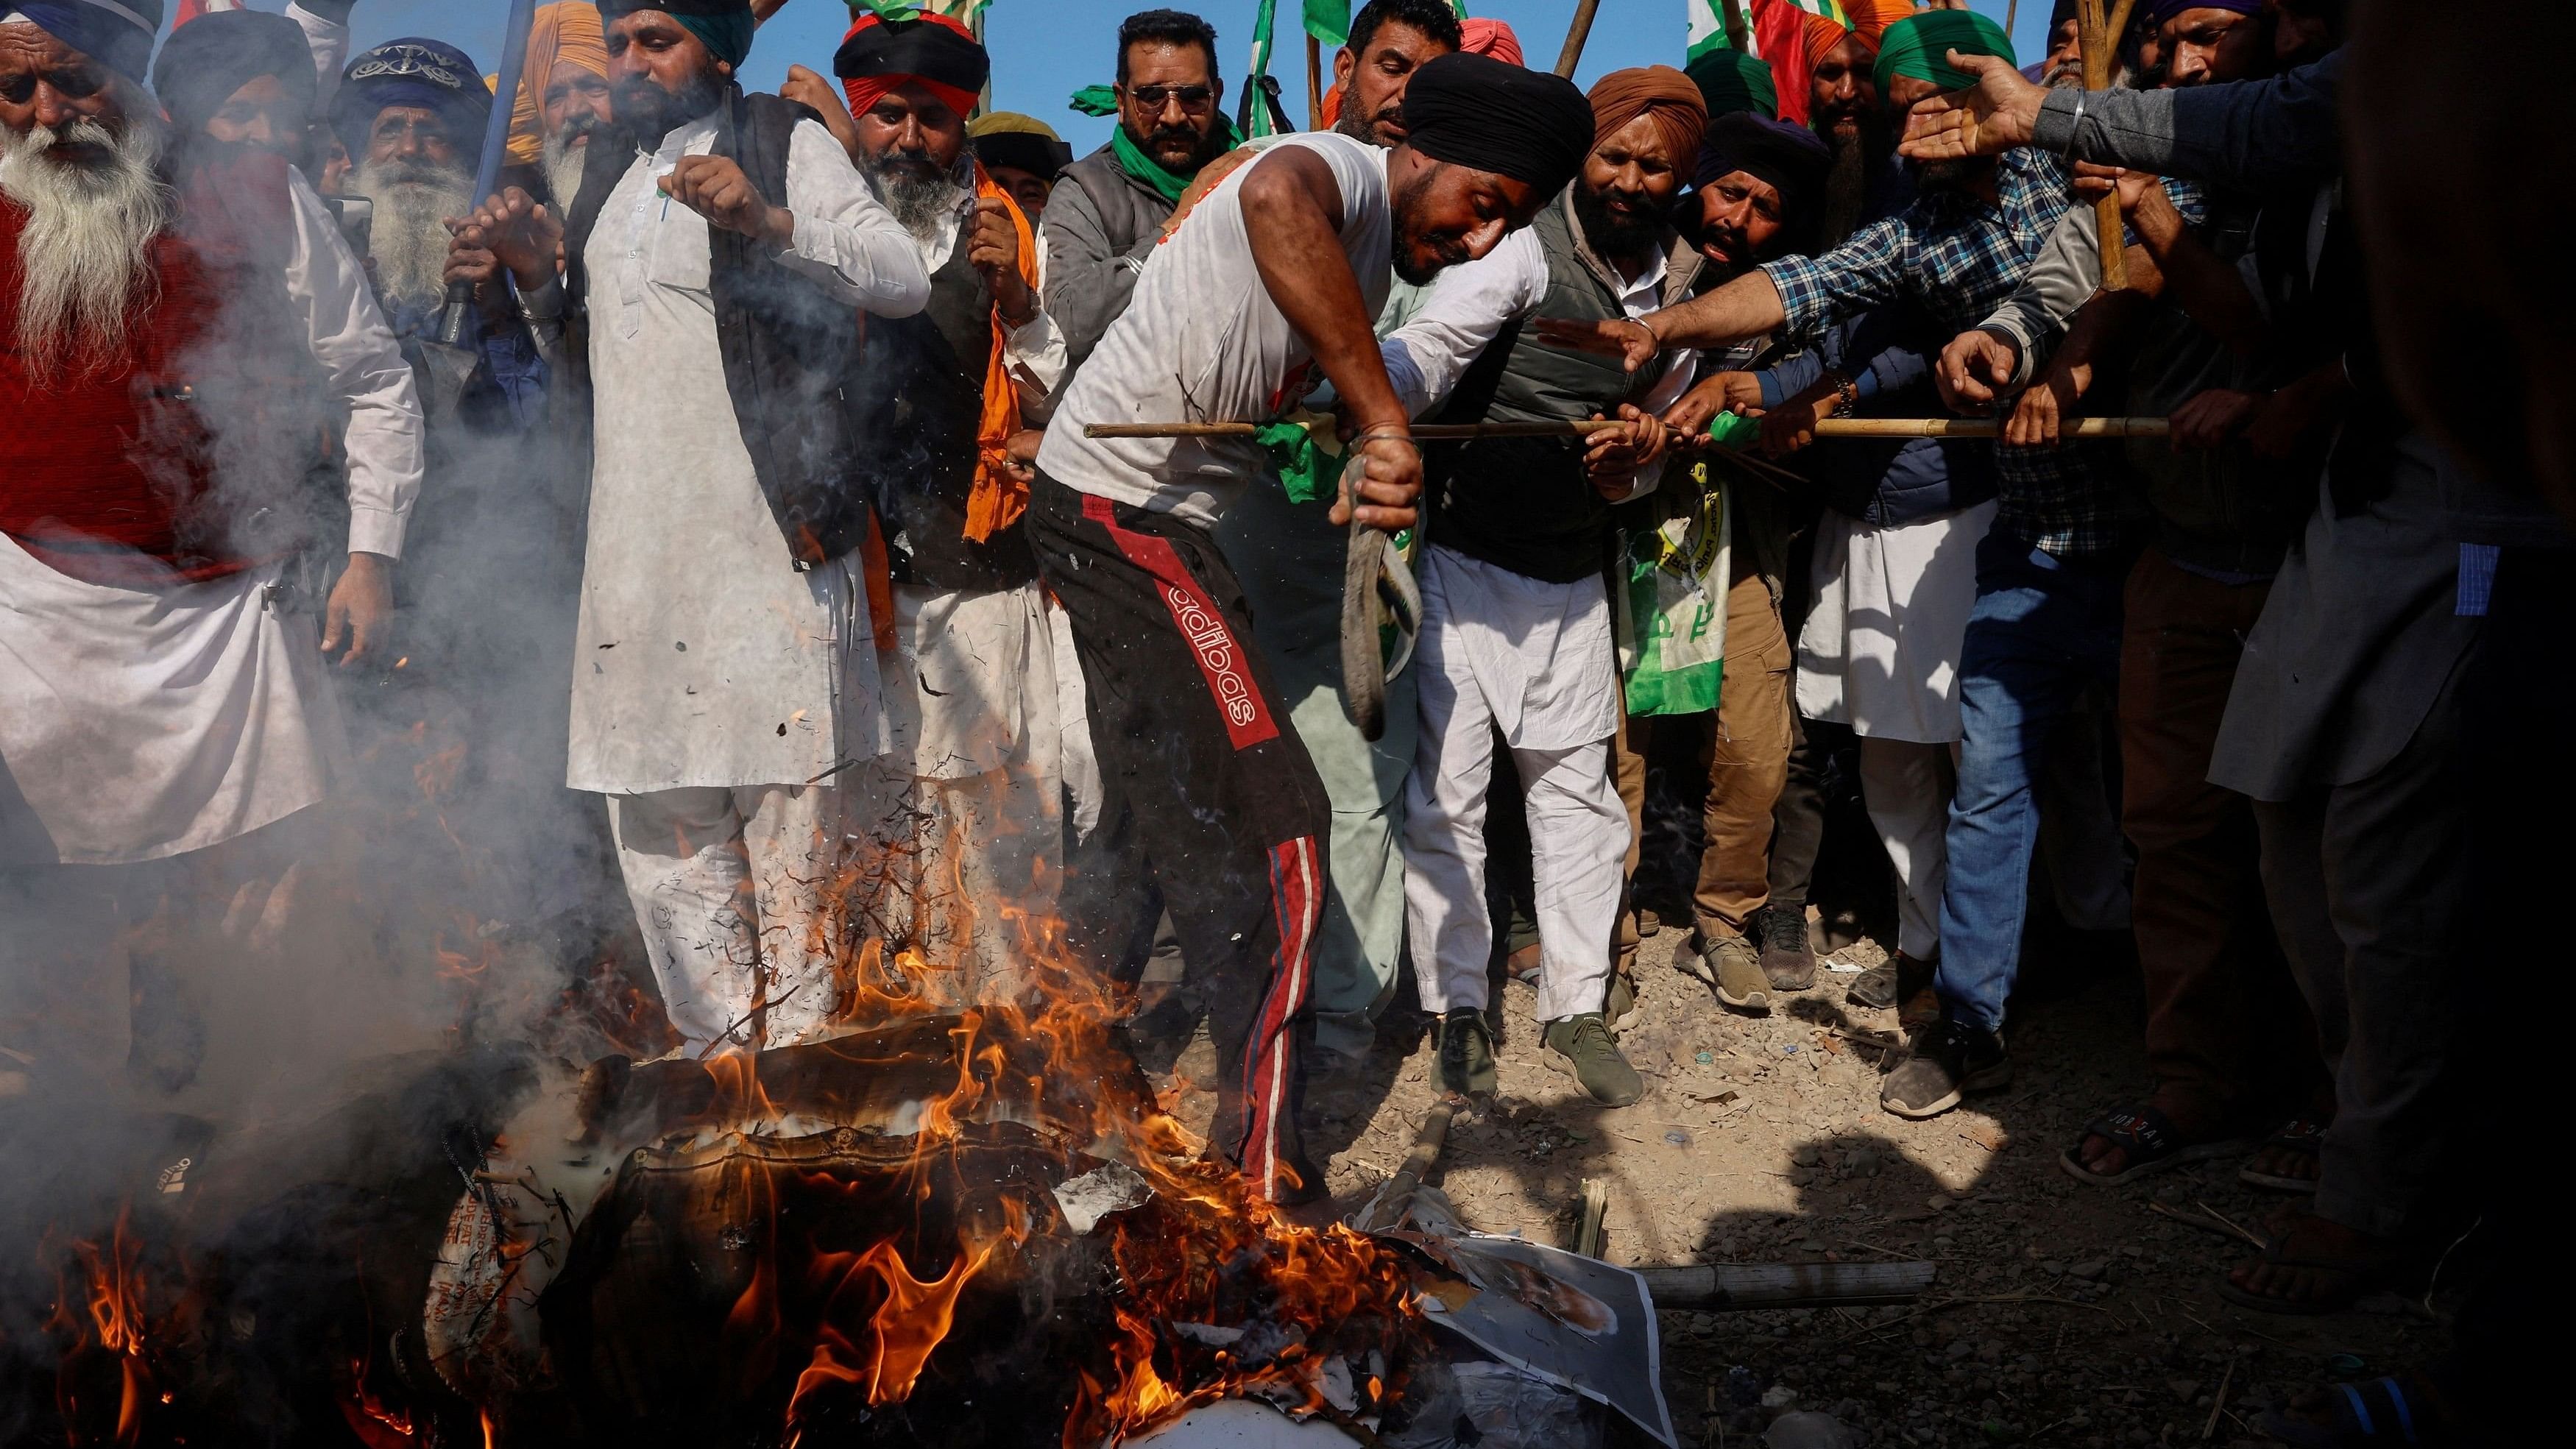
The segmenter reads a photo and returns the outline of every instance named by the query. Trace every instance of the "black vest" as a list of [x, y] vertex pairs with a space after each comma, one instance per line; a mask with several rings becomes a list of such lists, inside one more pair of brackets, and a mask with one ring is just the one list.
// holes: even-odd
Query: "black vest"
[[931, 300], [924, 312], [905, 320], [871, 319], [863, 358], [867, 381], [856, 416], [863, 435], [880, 441], [867, 465], [871, 497], [889, 536], [889, 561], [895, 579], [938, 587], [995, 590], [1021, 586], [1036, 579], [1036, 565], [1024, 530], [1016, 523], [980, 544], [964, 537], [967, 505], [978, 469], [979, 431], [993, 323], [991, 291], [981, 272], [968, 262], [968, 235], [962, 231], [946, 263], [932, 277]]
[[[728, 393], [754, 473], [801, 571], [840, 557], [865, 541], [869, 502], [864, 466], [872, 447], [855, 418], [865, 318], [808, 279], [780, 264], [750, 237], [710, 226], [712, 300]], [[788, 145], [795, 126], [817, 113], [779, 97], [729, 88], [718, 110], [713, 155], [734, 159], [764, 199], [785, 206]], [[587, 402], [586, 270], [582, 254], [608, 196], [636, 159], [631, 139], [606, 132], [587, 148], [583, 180], [566, 224], [568, 349], [576, 361], [575, 391]]]
[[[1594, 489], [1583, 467], [1584, 443], [1572, 438], [1509, 438], [1430, 446], [1426, 459], [1433, 518], [1427, 537], [1468, 556], [1546, 582], [1572, 583], [1601, 572], [1608, 543], [1609, 506]], [[1575, 246], [1570, 188], [1532, 222], [1550, 272], [1548, 289], [1537, 311], [1506, 326], [1468, 369], [1434, 422], [1568, 421], [1607, 414], [1651, 387], [1654, 373], [1627, 374], [1620, 361], [1545, 344], [1527, 324], [1538, 316], [1593, 322], [1626, 316], [1618, 294]]]

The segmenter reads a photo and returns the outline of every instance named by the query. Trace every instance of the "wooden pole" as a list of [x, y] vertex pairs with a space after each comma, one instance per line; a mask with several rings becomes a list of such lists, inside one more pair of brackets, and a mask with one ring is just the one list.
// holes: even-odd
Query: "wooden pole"
[[[2117, 35], [2111, 30], [2102, 0], [2078, 0], [2077, 15], [2085, 88], [2093, 92], [2108, 89], [2116, 53]], [[2102, 287], [2107, 292], [2126, 290], [2128, 282], [2123, 235], [2123, 219], [2116, 191], [2102, 197], [2097, 204]], [[2127, 5], [2121, 6], [2121, 14], [2127, 14]]]
[[1305, 53], [1307, 72], [1308, 124], [1310, 130], [1323, 130], [1320, 41], [1309, 33], [1305, 38]]
[[1935, 1263], [1900, 1261], [1860, 1263], [1699, 1265], [1638, 1268], [1657, 1309], [1727, 1310], [1902, 1303], [1920, 1296], [1937, 1275]]
[[[1933, 418], [1829, 418], [1818, 421], [1813, 430], [1817, 438], [1993, 438], [2002, 434], [2003, 422], [1995, 419]], [[1474, 424], [1415, 424], [1411, 436], [1421, 441], [1470, 441], [1495, 438], [1576, 437], [1624, 424], [1613, 421], [1579, 420], [1575, 421]], [[1250, 422], [1090, 424], [1083, 431], [1090, 438], [1252, 438], [1259, 428]], [[2102, 417], [2077, 420], [2062, 427], [2063, 435], [2087, 439], [2168, 436], [2167, 419], [2147, 417]]]
[[1587, 41], [1598, 7], [1599, 0], [1578, 0], [1567, 35], [1554, 68], [1554, 73], [1561, 78], [1570, 79], [1574, 74]]

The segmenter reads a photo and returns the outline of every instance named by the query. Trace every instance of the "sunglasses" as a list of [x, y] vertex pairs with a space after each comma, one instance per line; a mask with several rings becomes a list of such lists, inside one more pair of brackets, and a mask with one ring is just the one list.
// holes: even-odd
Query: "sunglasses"
[[1214, 99], [1211, 86], [1202, 85], [1148, 85], [1131, 88], [1128, 92], [1130, 98], [1148, 112], [1160, 112], [1173, 100], [1178, 100], [1185, 111], [1195, 112], [1206, 109]]

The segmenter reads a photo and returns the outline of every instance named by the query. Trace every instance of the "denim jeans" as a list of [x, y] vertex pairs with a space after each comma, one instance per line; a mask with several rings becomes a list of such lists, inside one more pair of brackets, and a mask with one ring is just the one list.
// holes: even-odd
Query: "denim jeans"
[[1979, 544], [1977, 594], [1967, 625], [1961, 662], [1962, 754], [1945, 837], [1950, 869], [1942, 895], [1937, 989], [1950, 1020], [1998, 1031], [2015, 980], [2040, 812], [2035, 791], [2052, 737], [2088, 686], [2116, 684], [2120, 646], [2120, 607], [2124, 571], [2117, 559], [2062, 560], [1996, 529]]

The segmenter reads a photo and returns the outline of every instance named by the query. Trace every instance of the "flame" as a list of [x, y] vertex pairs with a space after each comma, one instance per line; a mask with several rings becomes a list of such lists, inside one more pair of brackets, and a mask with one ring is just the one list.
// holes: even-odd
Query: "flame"
[[[991, 1259], [998, 1243], [977, 1247], [961, 1239], [957, 1255], [944, 1275], [927, 1282], [914, 1277], [894, 1243], [882, 1242], [860, 1254], [819, 1254], [814, 1265], [818, 1275], [839, 1280], [828, 1298], [824, 1332], [806, 1369], [800, 1375], [787, 1412], [792, 1444], [802, 1428], [800, 1408], [814, 1392], [836, 1385], [863, 1384], [870, 1407], [908, 1398], [934, 1350], [950, 1331], [958, 1298], [967, 1283]], [[879, 1298], [868, 1318], [868, 1343], [854, 1345], [834, 1324], [850, 1306], [874, 1294]]]
[[59, 1278], [56, 1306], [46, 1326], [72, 1335], [76, 1343], [63, 1357], [57, 1371], [59, 1407], [69, 1443], [80, 1445], [98, 1441], [83, 1437], [90, 1417], [80, 1401], [81, 1365], [92, 1353], [116, 1354], [120, 1386], [115, 1425], [108, 1443], [121, 1446], [137, 1443], [147, 1400], [169, 1398], [155, 1393], [146, 1352], [146, 1284], [141, 1269], [142, 1245], [130, 1230], [129, 1211], [121, 1207], [106, 1247], [84, 1239], [70, 1245], [84, 1277], [78, 1297], [83, 1312], [73, 1312], [74, 1291]]

